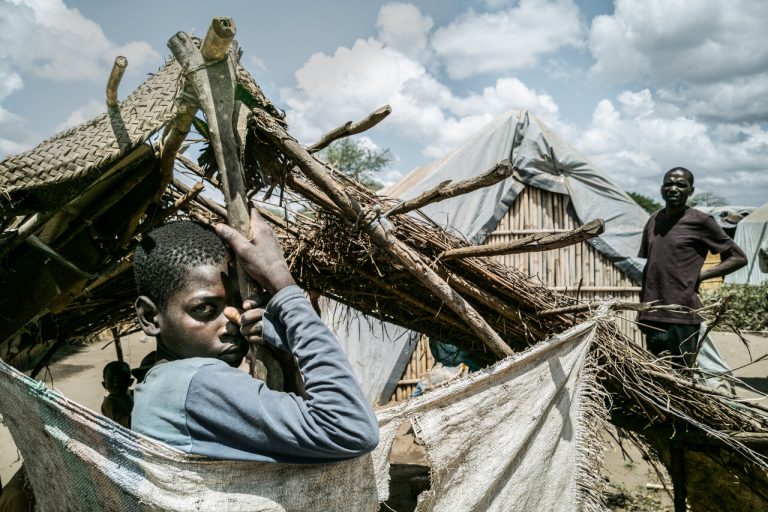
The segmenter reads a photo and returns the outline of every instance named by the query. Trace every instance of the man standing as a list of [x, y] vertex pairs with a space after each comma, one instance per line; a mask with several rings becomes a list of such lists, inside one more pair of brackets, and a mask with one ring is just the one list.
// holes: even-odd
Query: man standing
[[[687, 201], [694, 191], [694, 178], [690, 170], [676, 166], [665, 174], [660, 194], [665, 202], [665, 208], [652, 214], [644, 229], [639, 256], [647, 259], [642, 282], [641, 301], [665, 305], [676, 304], [695, 310], [702, 306], [697, 293], [699, 284], [706, 279], [724, 276], [747, 264], [746, 255], [709, 215], [687, 206]], [[648, 350], [657, 356], [666, 351], [671, 353], [676, 364], [692, 367], [698, 340], [698, 332], [703, 319], [699, 314], [662, 311], [649, 311], [639, 313], [638, 320], [645, 334]], [[706, 270], [701, 270], [708, 251], [721, 255], [721, 263]]]

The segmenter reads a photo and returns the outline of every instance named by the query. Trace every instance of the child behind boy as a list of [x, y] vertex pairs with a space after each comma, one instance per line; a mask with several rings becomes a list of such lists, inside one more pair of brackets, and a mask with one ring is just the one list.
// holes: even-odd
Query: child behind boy
[[122, 361], [113, 361], [104, 366], [103, 372], [103, 380], [102, 384], [109, 394], [104, 399], [101, 406], [101, 411], [103, 415], [108, 417], [114, 421], [127, 428], [131, 428], [131, 414], [133, 407], [133, 401], [132, 394], [129, 389], [133, 381], [131, 374], [131, 370], [128, 364]]
[[[135, 253], [134, 267], [139, 297], [136, 302], [137, 317], [145, 333], [157, 339], [157, 362], [136, 389], [132, 429], [188, 452], [223, 459], [295, 463], [319, 463], [350, 458], [370, 452], [378, 442], [378, 427], [375, 415], [357, 383], [342, 348], [294, 282], [273, 231], [254, 210], [251, 220], [251, 240], [223, 224], [215, 229], [188, 220], [167, 224], [145, 235]], [[305, 380], [305, 398], [268, 389], [265, 384], [239, 369], [250, 343], [260, 341], [294, 354]], [[249, 275], [265, 288], [272, 297], [263, 310], [251, 301], [240, 302], [235, 273], [226, 246], [232, 249]]]

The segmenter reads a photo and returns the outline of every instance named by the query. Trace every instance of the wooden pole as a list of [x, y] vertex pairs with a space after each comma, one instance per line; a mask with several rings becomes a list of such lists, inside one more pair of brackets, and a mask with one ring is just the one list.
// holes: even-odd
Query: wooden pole
[[[218, 17], [213, 19], [200, 51], [186, 33], [179, 32], [169, 40], [168, 45], [177, 61], [182, 65], [187, 82], [191, 87], [205, 114], [209, 129], [210, 139], [221, 178], [229, 225], [248, 238], [250, 229], [250, 218], [246, 201], [245, 187], [239, 149], [234, 133], [233, 116], [235, 109], [236, 64], [234, 54], [228, 50], [236, 31], [234, 22], [229, 17]], [[265, 381], [270, 388], [282, 390], [285, 382], [279, 362], [263, 347], [258, 346], [253, 349], [251, 361], [255, 366], [253, 370], [256, 377]], [[255, 300], [261, 307], [266, 304], [267, 298], [238, 262], [237, 275], [242, 297]]]
[[498, 255], [545, 251], [573, 245], [603, 233], [604, 229], [604, 223], [602, 219], [596, 219], [574, 230], [566, 232], [532, 234], [519, 240], [500, 244], [464, 247], [448, 250], [440, 257], [445, 260], [470, 257], [494, 256]]
[[108, 80], [106, 88], [106, 103], [109, 109], [115, 109], [119, 106], [118, 97], [118, 88], [128, 63], [127, 59], [123, 56], [116, 57], [111, 71]]
[[497, 183], [513, 175], [516, 171], [509, 160], [505, 159], [500, 162], [490, 170], [478, 176], [455, 183], [449, 180], [442, 182], [432, 189], [426, 191], [414, 198], [403, 202], [394, 207], [384, 214], [385, 217], [394, 215], [403, 214], [422, 207], [428, 204], [459, 195], [465, 194]]
[[109, 329], [113, 337], [114, 345], [115, 343], [116, 356], [118, 361], [122, 362], [124, 361], [124, 357], [121, 344], [121, 337], [119, 332], [117, 328], [113, 327]]

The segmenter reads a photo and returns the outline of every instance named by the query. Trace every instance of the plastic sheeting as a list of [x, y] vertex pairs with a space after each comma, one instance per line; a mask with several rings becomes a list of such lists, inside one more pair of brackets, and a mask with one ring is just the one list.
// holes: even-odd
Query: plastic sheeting
[[759, 285], [768, 279], [768, 274], [761, 271], [759, 263], [758, 249], [768, 243], [768, 202], [761, 207], [757, 209], [738, 223], [734, 239], [738, 246], [748, 255], [748, 265], [726, 276], [724, 280], [726, 284], [744, 284]]

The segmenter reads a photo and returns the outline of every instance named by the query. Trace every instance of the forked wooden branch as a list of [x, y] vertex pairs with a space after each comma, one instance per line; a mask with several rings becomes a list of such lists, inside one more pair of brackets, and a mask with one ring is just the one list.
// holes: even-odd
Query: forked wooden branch
[[[185, 76], [205, 114], [209, 129], [211, 146], [213, 150], [221, 178], [229, 225], [248, 237], [250, 229], [250, 216], [248, 211], [244, 179], [239, 149], [233, 127], [233, 117], [235, 105], [236, 64], [234, 54], [229, 48], [235, 34], [235, 24], [230, 18], [220, 17], [213, 19], [201, 52], [186, 33], [180, 32], [169, 40], [168, 45], [177, 60], [183, 67]], [[256, 377], [265, 380], [271, 389], [284, 389], [284, 379], [280, 364], [263, 347], [254, 349]], [[266, 303], [266, 298], [238, 261], [237, 272], [241, 293], [244, 298], [254, 299], [263, 307]], [[203, 57], [204, 52], [211, 60]]]
[[310, 153], [315, 153], [325, 148], [335, 141], [342, 138], [361, 133], [374, 127], [391, 113], [391, 106], [385, 105], [367, 116], [366, 118], [356, 122], [349, 121], [343, 125], [334, 129], [322, 136], [320, 140], [306, 149]]
[[509, 160], [504, 159], [488, 171], [475, 177], [454, 183], [450, 180], [442, 182], [435, 187], [423, 193], [412, 199], [403, 202], [397, 205], [384, 214], [385, 217], [409, 212], [438, 201], [448, 198], [468, 193], [494, 184], [504, 180], [515, 173], [515, 169]]
[[442, 259], [447, 260], [459, 258], [493, 256], [498, 255], [545, 251], [573, 245], [603, 233], [605, 228], [603, 219], [596, 219], [576, 229], [568, 232], [548, 233], [538, 233], [510, 242], [499, 244], [464, 247], [451, 249], [442, 254]]
[[[195, 201], [200, 203], [206, 208], [223, 219], [227, 219], [227, 213], [226, 209], [217, 203], [203, 196], [197, 195]], [[175, 188], [176, 188], [185, 194], [190, 194], [191, 189], [175, 177], [172, 182]]]
[[[398, 239], [384, 227], [381, 221], [375, 221], [366, 225], [369, 235], [374, 243], [382, 249], [394, 260], [406, 268], [452, 310], [467, 323], [480, 340], [498, 357], [504, 357], [513, 353], [511, 349], [472, 306], [444, 280], [414, 251]], [[356, 202], [328, 175], [328, 171], [303, 147], [286, 133], [283, 128], [266, 116], [254, 111], [257, 128], [277, 146], [296, 164], [306, 177], [322, 190], [337, 206], [349, 221], [356, 222], [364, 213]]]

